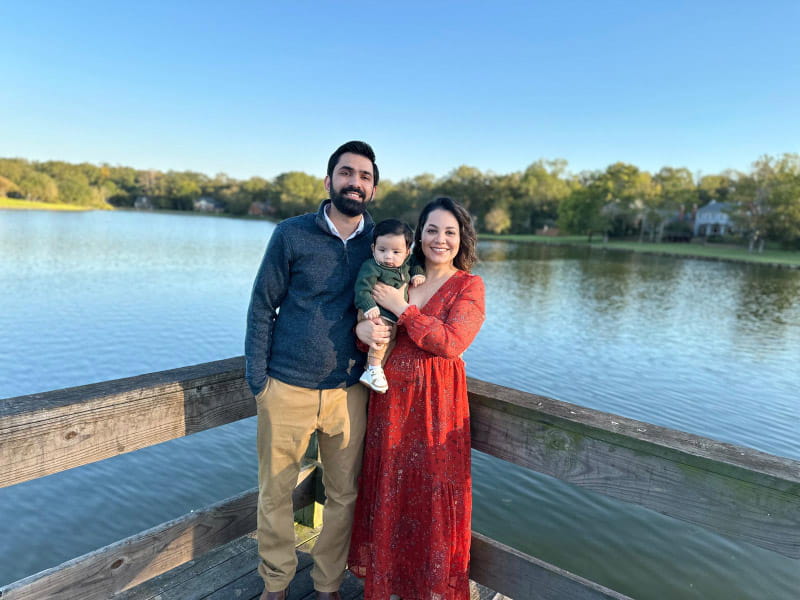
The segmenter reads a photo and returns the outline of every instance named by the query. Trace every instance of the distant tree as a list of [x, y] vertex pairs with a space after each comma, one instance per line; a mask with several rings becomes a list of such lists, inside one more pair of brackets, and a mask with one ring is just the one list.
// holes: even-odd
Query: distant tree
[[129, 167], [112, 167], [106, 164], [102, 164], [101, 169], [104, 179], [103, 187], [106, 192], [106, 197], [108, 202], [116, 206], [133, 206], [136, 198], [145, 194], [139, 184], [139, 180], [140, 176], [138, 171]]
[[280, 174], [276, 177], [272, 189], [272, 199], [281, 217], [289, 217], [316, 210], [325, 193], [322, 180], [302, 172], [295, 171]]
[[490, 177], [482, 173], [478, 168], [462, 165], [452, 171], [442, 179], [436, 182], [436, 195], [448, 196], [460, 202], [468, 211], [477, 216], [479, 221], [491, 207], [491, 192], [489, 186]]
[[697, 203], [697, 193], [693, 175], [688, 169], [684, 168], [663, 167], [653, 178], [653, 182], [657, 188], [657, 192], [654, 196], [650, 196], [648, 219], [653, 225], [651, 232], [651, 240], [654, 234], [657, 242], [661, 242], [665, 226], [670, 219], [691, 209]]
[[[509, 226], [504, 231], [512, 233], [526, 233], [530, 231], [529, 210], [523, 206], [525, 194], [521, 184], [521, 175], [518, 171], [503, 175], [491, 174], [488, 179], [488, 211], [481, 222], [476, 224], [483, 229], [490, 230], [488, 224], [489, 214], [497, 208], [502, 208], [508, 214]], [[497, 218], [498, 212], [491, 218]]]
[[112, 167], [104, 163], [100, 168], [102, 181], [100, 185], [102, 189], [107, 202], [115, 206], [132, 206], [138, 197], [142, 195], [142, 191], [138, 184], [139, 173], [136, 170], [129, 167]]
[[59, 189], [52, 177], [45, 173], [31, 170], [23, 174], [22, 178], [18, 182], [19, 190], [27, 200], [53, 203], [58, 201]]
[[118, 203], [117, 198], [123, 198], [127, 199], [128, 196], [112, 181], [109, 179], [100, 184], [98, 187], [94, 187], [93, 190], [97, 192], [102, 199], [103, 203], [110, 206], [129, 206], [133, 204], [133, 199], [130, 204]]
[[247, 215], [253, 202], [258, 202], [265, 203], [267, 207], [271, 206], [270, 199], [270, 191], [271, 187], [269, 181], [259, 177], [253, 177], [240, 183], [230, 183], [236, 180], [231, 180], [226, 184], [218, 189], [216, 197], [224, 203], [226, 212], [236, 215]]
[[763, 248], [764, 241], [768, 239], [774, 240], [790, 246], [796, 244], [800, 236], [800, 156], [796, 154], [785, 154], [778, 158], [765, 155], [754, 162], [750, 174], [742, 175], [736, 180], [730, 199], [734, 205], [733, 217], [747, 238], [750, 251]]
[[141, 191], [142, 195], [154, 199], [165, 196], [166, 191], [162, 183], [165, 175], [159, 171], [150, 169], [137, 172], [137, 189]]
[[104, 172], [103, 168], [99, 166], [84, 162], [76, 165], [76, 170], [81, 173], [81, 174], [92, 187], [99, 187], [107, 180], [107, 176]]
[[561, 202], [559, 216], [557, 223], [561, 230], [568, 233], [583, 234], [587, 235], [590, 243], [595, 233], [607, 234], [611, 226], [610, 217], [603, 209], [607, 201], [607, 191], [602, 184], [593, 183], [585, 187], [577, 187]]
[[754, 170], [753, 174], [758, 190], [762, 195], [766, 207], [763, 220], [767, 237], [788, 246], [796, 246], [800, 238], [800, 154], [785, 154], [780, 157], [763, 156], [753, 164]]
[[49, 175], [55, 180], [73, 180], [89, 186], [89, 181], [78, 165], [73, 164], [62, 161], [45, 161], [35, 165], [36, 169]]
[[56, 180], [59, 192], [59, 200], [65, 203], [86, 206], [91, 206], [97, 199], [96, 194], [82, 176], [80, 177], [61, 178]]
[[200, 197], [201, 193], [201, 187], [195, 174], [190, 172], [184, 172], [168, 171], [163, 178], [163, 198], [168, 207], [177, 210], [192, 210], [194, 201]]
[[246, 191], [239, 184], [234, 184], [220, 189], [217, 193], [215, 197], [223, 203], [226, 212], [239, 216], [247, 214], [252, 202], [252, 195]]
[[105, 195], [100, 187], [101, 183], [101, 172], [99, 167], [85, 163], [76, 165], [62, 161], [47, 161], [36, 165], [38, 170], [49, 175], [55, 182], [58, 188], [58, 200], [64, 203], [84, 206], [105, 207]]
[[4, 176], [0, 176], [0, 197], [9, 196], [7, 197], [12, 197], [15, 195], [19, 195], [19, 187], [12, 181]]
[[592, 182], [590, 196], [604, 196], [603, 212], [610, 222], [610, 234], [619, 236], [628, 235], [643, 227], [648, 213], [654, 211], [653, 204], [658, 195], [658, 186], [654, 183], [650, 174], [639, 170], [637, 166], [619, 162], [611, 165]]
[[755, 176], [742, 174], [737, 180], [729, 198], [733, 205], [731, 213], [733, 220], [748, 241], [748, 247], [751, 252], [759, 245], [763, 246], [767, 230], [767, 213], [769, 209], [767, 201], [768, 191]]
[[567, 161], [562, 159], [550, 160], [541, 159], [529, 165], [519, 178], [519, 192], [511, 206], [511, 213], [515, 230], [534, 231], [542, 226], [554, 224], [558, 217], [559, 203], [571, 193], [571, 187], [565, 176]]
[[129, 193], [133, 193], [140, 190], [140, 175], [138, 171], [130, 167], [114, 167], [104, 164], [101, 169], [108, 174], [107, 178], [112, 181], [119, 189]]
[[379, 188], [379, 194], [376, 200], [375, 206], [370, 209], [375, 219], [380, 220], [387, 218], [397, 218], [410, 224], [412, 228], [416, 228], [419, 214], [423, 206], [434, 197], [435, 177], [431, 174], [425, 173], [412, 178], [402, 180], [396, 184], [385, 186], [385, 182], [381, 181]]
[[196, 179], [202, 190], [202, 195], [214, 196], [218, 190], [237, 185], [240, 183], [223, 172], [217, 173], [212, 179], [203, 174], [191, 172], [191, 175]]
[[260, 177], [255, 176], [246, 180], [241, 183], [241, 189], [245, 192], [250, 195], [251, 201], [266, 202], [269, 200], [271, 185], [269, 181]]
[[740, 178], [742, 174], [731, 171], [727, 171], [726, 173], [714, 175], [706, 175], [701, 177], [697, 185], [697, 202], [699, 206], [705, 205], [713, 200], [720, 202], [726, 201], [734, 188], [735, 181]]
[[12, 158], [0, 158], [0, 175], [5, 177], [18, 184], [24, 175], [34, 170], [28, 161], [24, 159]]
[[503, 205], [493, 207], [485, 216], [484, 219], [485, 229], [490, 232], [496, 234], [500, 234], [506, 232], [511, 226], [511, 218], [508, 209]]

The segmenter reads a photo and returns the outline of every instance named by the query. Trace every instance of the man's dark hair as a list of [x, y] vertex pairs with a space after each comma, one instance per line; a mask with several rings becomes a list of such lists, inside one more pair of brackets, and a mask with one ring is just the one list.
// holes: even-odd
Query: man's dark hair
[[430, 213], [436, 210], [445, 210], [453, 214], [459, 225], [460, 243], [458, 252], [454, 260], [454, 266], [458, 269], [468, 272], [477, 261], [476, 247], [477, 243], [477, 236], [470, 213], [458, 202], [448, 197], [442, 196], [430, 201], [423, 209], [419, 217], [418, 226], [415, 233], [414, 257], [421, 264], [425, 264], [425, 258], [422, 251], [421, 238], [422, 232]]
[[362, 141], [349, 141], [339, 147], [330, 157], [328, 162], [327, 173], [328, 177], [332, 179], [333, 175], [333, 171], [342, 155], [346, 153], [351, 153], [365, 157], [371, 161], [373, 168], [373, 185], [377, 187], [379, 180], [379, 172], [378, 167], [375, 161], [375, 155], [373, 150], [370, 145]]
[[401, 235], [405, 237], [406, 248], [410, 248], [413, 241], [413, 231], [409, 225], [397, 219], [386, 219], [376, 224], [373, 231], [373, 243], [376, 243], [378, 237], [385, 235]]

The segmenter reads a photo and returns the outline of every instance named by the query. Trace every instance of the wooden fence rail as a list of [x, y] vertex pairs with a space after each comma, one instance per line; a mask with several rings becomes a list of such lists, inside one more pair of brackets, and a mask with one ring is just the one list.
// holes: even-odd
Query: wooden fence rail
[[[800, 558], [800, 462], [495, 385], [475, 379], [469, 379], [473, 448], [599, 493], [639, 505], [794, 558]], [[173, 370], [0, 401], [0, 488], [97, 461], [255, 415], [255, 404], [245, 382], [242, 356]], [[207, 509], [183, 517], [0, 589], [2, 600], [59, 597], [55, 590], [79, 590], [78, 598], [108, 598], [255, 528], [255, 490], [250, 491]], [[477, 581], [513, 598], [626, 598], [620, 594], [475, 533], [473, 537], [472, 576]], [[295, 495], [296, 509], [314, 501], [313, 466], [302, 472]]]
[[642, 506], [794, 558], [800, 558], [800, 462], [662, 427], [471, 379], [469, 383], [473, 448], [599, 493]]

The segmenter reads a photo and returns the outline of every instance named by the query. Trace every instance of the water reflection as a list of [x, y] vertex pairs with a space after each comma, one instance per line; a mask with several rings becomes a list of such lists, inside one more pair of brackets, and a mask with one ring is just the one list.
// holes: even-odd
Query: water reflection
[[[481, 272], [493, 278], [498, 277], [503, 295], [513, 302], [516, 310], [547, 309], [552, 293], [559, 299], [580, 299], [580, 312], [602, 317], [583, 323], [597, 330], [601, 323], [608, 324], [604, 315], [620, 320], [629, 317], [627, 309], [640, 316], [635, 318], [636, 322], [659, 323], [666, 327], [707, 329], [702, 323], [716, 322], [715, 333], [729, 336], [727, 342], [740, 345], [742, 335], [773, 343], [779, 339], [794, 339], [796, 329], [800, 324], [800, 270], [775, 268], [761, 265], [674, 258], [593, 248], [491, 241], [480, 243]], [[758, 352], [770, 350], [762, 347]]]
[[775, 329], [781, 329], [785, 325], [799, 326], [796, 309], [800, 292], [800, 271], [787, 269], [766, 269], [755, 266], [748, 266], [740, 269], [737, 299], [739, 306], [735, 316], [744, 324], [751, 327], [759, 327], [776, 325]]
[[[754, 265], [634, 254], [576, 247], [527, 246], [494, 242], [478, 246], [492, 259], [481, 263], [478, 270], [487, 280], [488, 322], [468, 356], [477, 376], [506, 385], [646, 421], [790, 456], [800, 456], [800, 438], [787, 429], [799, 429], [796, 389], [800, 388], [800, 329], [799, 272]], [[748, 306], [759, 308], [743, 320], [743, 298]]]

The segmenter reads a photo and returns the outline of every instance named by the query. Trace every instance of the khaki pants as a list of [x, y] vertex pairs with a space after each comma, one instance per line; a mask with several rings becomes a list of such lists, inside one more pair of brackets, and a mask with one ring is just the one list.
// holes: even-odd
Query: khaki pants
[[297, 481], [301, 461], [313, 431], [317, 429], [319, 446], [323, 467], [323, 481], [327, 497], [323, 513], [323, 526], [312, 554], [315, 563], [311, 574], [316, 590], [326, 592], [338, 590], [344, 575], [347, 558], [357, 491], [357, 481], [361, 466], [368, 394], [367, 388], [359, 384], [343, 389], [316, 390], [298, 387], [270, 378], [265, 389], [257, 397], [258, 421], [259, 495], [257, 519], [257, 536], [260, 559], [259, 571], [268, 591], [279, 591], [286, 588], [294, 576], [297, 564], [293, 522], [292, 493]]

